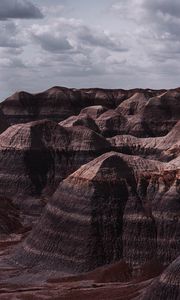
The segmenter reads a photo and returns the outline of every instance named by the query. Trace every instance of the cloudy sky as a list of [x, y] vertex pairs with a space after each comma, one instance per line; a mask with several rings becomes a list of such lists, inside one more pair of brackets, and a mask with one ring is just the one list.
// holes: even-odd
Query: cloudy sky
[[26, 90], [30, 92], [42, 91], [52, 86], [57, 85], [72, 87], [87, 87], [126, 88], [141, 87], [160, 88], [164, 87], [169, 88], [179, 86], [180, 70], [179, 66], [180, 56], [180, 0], [174, 0], [97, 0], [0, 0], [0, 100], [2, 100], [17, 90]]

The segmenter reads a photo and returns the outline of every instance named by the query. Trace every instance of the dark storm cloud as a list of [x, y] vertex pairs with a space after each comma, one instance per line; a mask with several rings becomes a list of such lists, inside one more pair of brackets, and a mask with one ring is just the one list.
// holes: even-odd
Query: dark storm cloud
[[9, 18], [20, 19], [34, 19], [43, 18], [43, 14], [41, 12], [38, 7], [37, 7], [29, 1], [27, 0], [1, 0], [0, 3], [0, 19], [2, 20], [11, 19]]

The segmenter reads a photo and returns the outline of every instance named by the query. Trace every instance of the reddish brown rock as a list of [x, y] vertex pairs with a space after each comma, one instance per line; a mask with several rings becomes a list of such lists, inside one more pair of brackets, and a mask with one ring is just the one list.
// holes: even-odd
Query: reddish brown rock
[[6, 119], [6, 118], [1, 110], [0, 111], [0, 133], [1, 133], [7, 129], [10, 125]]
[[139, 88], [127, 90], [121, 89], [105, 89], [97, 88], [93, 88], [91, 89], [82, 89], [83, 92], [85, 92], [90, 95], [91, 99], [93, 99], [94, 103], [94, 105], [102, 105], [106, 107], [111, 109], [115, 108], [119, 105], [125, 100], [133, 96], [134, 94], [139, 93], [144, 93], [148, 99], [149, 98], [160, 95], [161, 94], [167, 90], [162, 90], [142, 89], [137, 89]]
[[108, 139], [112, 146], [112, 149], [119, 152], [127, 154], [135, 155], [139, 155], [145, 158], [154, 159], [164, 161], [169, 161], [176, 158], [180, 155], [180, 141], [179, 137], [180, 129], [180, 120], [167, 135], [162, 137], [148, 138], [139, 138], [129, 135], [118, 135]]
[[2, 237], [2, 235], [8, 235], [12, 233], [17, 233], [17, 232], [22, 230], [22, 225], [20, 221], [20, 212], [14, 205], [10, 199], [0, 197], [0, 237], [1, 235], [0, 241]]
[[106, 137], [109, 137], [124, 133], [124, 129], [126, 125], [127, 119], [122, 115], [113, 110], [109, 110], [104, 113], [100, 115], [100, 117], [96, 119], [96, 123], [102, 135]]
[[84, 114], [91, 118], [95, 120], [96, 119], [103, 113], [107, 111], [108, 109], [105, 107], [101, 105], [93, 105], [95, 106], [90, 106], [85, 108], [81, 110], [80, 115], [84, 115]]
[[134, 94], [132, 97], [122, 102], [118, 107], [116, 111], [124, 115], [127, 119], [127, 123], [124, 129], [124, 134], [129, 134], [140, 137], [147, 137], [162, 136], [167, 134], [173, 127], [179, 119], [180, 115], [180, 91], [177, 89], [164, 92], [162, 92], [158, 95], [152, 98], [148, 96], [144, 92]]
[[92, 270], [97, 267], [123, 259], [133, 266], [137, 266], [149, 261], [156, 257], [165, 264], [175, 259], [179, 251], [178, 238], [180, 221], [177, 212], [179, 205], [178, 175], [175, 170], [163, 171], [168, 165], [149, 160], [145, 160], [138, 157], [119, 154], [111, 151], [83, 166], [60, 184], [57, 190], [48, 204], [42, 217], [30, 235], [17, 252], [14, 259], [20, 263], [30, 266], [38, 265], [40, 269], [57, 269], [63, 272], [73, 273]]
[[64, 127], [81, 126], [87, 127], [88, 128], [98, 133], [100, 133], [100, 131], [94, 120], [92, 118], [85, 114], [81, 114], [77, 116], [72, 116], [58, 124]]
[[147, 103], [149, 98], [147, 94], [143, 92], [137, 92], [131, 97], [126, 100], [125, 100], [117, 107], [116, 111], [120, 113], [125, 115], [132, 116], [138, 114], [139, 114], [143, 111], [144, 107]]
[[155, 299], [162, 300], [166, 299], [169, 300], [178, 300], [180, 296], [180, 257], [178, 257], [161, 275], [159, 278], [155, 279], [151, 286], [147, 290], [145, 294], [142, 298], [144, 300], [157, 300]]
[[61, 87], [54, 87], [44, 92], [36, 94], [32, 94], [25, 92], [18, 92], [11, 96], [1, 103], [1, 108], [8, 121], [12, 124], [22, 123], [47, 118], [51, 120], [59, 122], [68, 117], [75, 114], [78, 114], [82, 108], [93, 104], [89, 98], [89, 96], [81, 92], [81, 90], [77, 90], [69, 89]]
[[[156, 299], [179, 300], [179, 282], [180, 275], [179, 260], [180, 204], [180, 140], [179, 132], [180, 106], [180, 89], [166, 90], [135, 89], [127, 91], [120, 89], [71, 89], [55, 87], [41, 93], [33, 95], [25, 92], [17, 93], [5, 100], [0, 106], [0, 237], [0, 298], [4, 300], [15, 299], [88, 299], [119, 300]], [[9, 122], [15, 125], [8, 128]]]
[[180, 92], [177, 88], [177, 90], [171, 90], [164, 93], [163, 94], [156, 97], [151, 98], [146, 105], [142, 114], [142, 118], [143, 124], [144, 129], [148, 135], [149, 136], [162, 136], [167, 134], [179, 120], [180, 116]]
[[[159, 173], [153, 172], [141, 177], [138, 181], [138, 189], [137, 187], [139, 201], [136, 197], [130, 199], [129, 197], [124, 214], [124, 230], [123, 234], [124, 246], [124, 256], [126, 256], [128, 262], [132, 262], [137, 266], [141, 260], [142, 264], [156, 256], [159, 260], [166, 265], [177, 257], [179, 249], [179, 237], [180, 222], [178, 212], [180, 210], [179, 203], [179, 176], [178, 171], [174, 170], [162, 172], [162, 169]], [[137, 237], [137, 232], [139, 233]]]
[[148, 90], [144, 90], [136, 89], [127, 91], [120, 89], [115, 90], [99, 89], [67, 89], [69, 88], [55, 86], [44, 92], [36, 94], [31, 94], [23, 91], [21, 92], [17, 92], [11, 96], [1, 103], [0, 107], [5, 116], [7, 120], [10, 124], [14, 124], [28, 122], [47, 118], [51, 120], [59, 122], [69, 117], [70, 116], [79, 114], [82, 109], [86, 107], [100, 105], [104, 106], [110, 109], [115, 109], [121, 102], [130, 97], [135, 93], [139, 92], [143, 92], [148, 95], [152, 97], [158, 95], [163, 91]]
[[[84, 164], [110, 149], [110, 145], [104, 138], [87, 128], [83, 127], [64, 128], [56, 123], [46, 120], [42, 121], [37, 121], [25, 124], [14, 125], [10, 127], [0, 135], [0, 151], [1, 155], [0, 166], [0, 194], [5, 195], [15, 200], [18, 205], [24, 206], [33, 209], [34, 204], [41, 207], [43, 204], [41, 198], [47, 198], [56, 188], [60, 181]], [[36, 201], [32, 200], [36, 197]]]

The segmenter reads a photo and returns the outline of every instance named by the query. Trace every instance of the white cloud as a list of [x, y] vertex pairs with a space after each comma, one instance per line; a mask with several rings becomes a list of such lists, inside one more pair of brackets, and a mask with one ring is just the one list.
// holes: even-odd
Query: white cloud
[[14, 48], [18, 48], [22, 46], [23, 44], [23, 42], [20, 35], [19, 34], [19, 29], [17, 25], [12, 21], [4, 22], [0, 21], [0, 47], [6, 48], [7, 47]]
[[57, 17], [63, 13], [65, 9], [65, 5], [61, 4], [59, 4], [54, 6], [48, 7], [50, 6], [45, 6], [42, 8], [42, 12], [44, 16], [48, 15], [48, 17]]
[[[71, 86], [89, 86], [120, 87], [128, 88], [138, 86], [162, 87], [168, 84], [177, 85], [180, 72], [178, 68], [180, 53], [180, 42], [179, 38], [180, 22], [179, 13], [180, 5], [178, 1], [174, 0], [171, 6], [169, 0], [118, 0], [107, 10], [103, 9], [103, 2], [109, 4], [109, 0], [100, 1], [97, 3], [93, 0], [86, 7], [77, 2], [75, 6], [73, 1], [39, 0], [38, 3], [42, 5], [41, 12], [46, 16], [38, 20], [27, 20], [22, 18], [31, 18], [27, 14], [17, 15], [16, 5], [13, 9], [14, 14], [10, 17], [22, 19], [12, 21], [8, 20], [12, 7], [9, 6], [9, 14], [4, 15], [5, 21], [0, 21], [0, 86], [8, 91], [19, 88], [33, 90], [40, 90], [55, 84]], [[7, 9], [9, 4], [15, 3], [19, 5], [30, 5], [30, 1], [14, 0], [3, 0]], [[37, 9], [34, 4], [38, 1], [31, 0], [31, 4]], [[71, 3], [74, 9], [67, 5], [67, 3]], [[94, 4], [93, 15], [92, 17], [92, 8]], [[32, 10], [28, 9], [32, 16]]]
[[114, 51], [127, 51], [124, 46], [122, 46], [121, 42], [120, 37], [111, 33], [95, 27], [90, 27], [83, 24], [80, 20], [72, 19], [59, 18], [57, 21], [52, 23], [48, 25], [36, 25], [32, 26], [31, 32], [33, 36], [43, 49], [54, 52], [69, 50], [80, 51], [81, 48], [88, 47], [96, 48], [99, 47]]

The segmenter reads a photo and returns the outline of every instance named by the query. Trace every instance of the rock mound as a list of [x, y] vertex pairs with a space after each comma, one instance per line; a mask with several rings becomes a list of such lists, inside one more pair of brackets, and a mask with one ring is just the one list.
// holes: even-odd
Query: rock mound
[[102, 135], [106, 137], [109, 137], [124, 133], [124, 129], [127, 121], [125, 117], [122, 115], [113, 110], [109, 110], [104, 113], [100, 115], [100, 117], [96, 119], [96, 123]]
[[[38, 198], [37, 204], [41, 206], [41, 196], [47, 197], [53, 193], [60, 181], [84, 164], [110, 149], [110, 145], [104, 138], [87, 128], [79, 126], [66, 129], [54, 122], [47, 120], [42, 120], [23, 124], [15, 125], [10, 127], [0, 135], [0, 151], [1, 155], [0, 166], [0, 194], [3, 195], [5, 194], [15, 200], [17, 204], [21, 204], [33, 206], [33, 197]], [[27, 197], [30, 200], [26, 201]]]
[[81, 114], [77, 116], [72, 116], [58, 124], [64, 127], [81, 126], [87, 127], [88, 128], [98, 133], [100, 132], [98, 127], [95, 122], [92, 118], [85, 114]]
[[167, 134], [179, 120], [180, 114], [180, 92], [175, 90], [171, 90], [173, 91], [168, 91], [156, 97], [151, 98], [146, 105], [142, 114], [142, 118], [144, 129], [148, 135], [149, 136], [162, 136]]
[[179, 138], [180, 126], [180, 122], [179, 121], [173, 128], [167, 135], [162, 137], [146, 138], [139, 138], [129, 135], [118, 135], [108, 139], [112, 146], [113, 150], [127, 154], [135, 155], [139, 155], [145, 158], [154, 159], [164, 161], [169, 161], [179, 156], [180, 152], [180, 142]]
[[[161, 187], [153, 182], [157, 176], [157, 180], [161, 181], [161, 173], [163, 169], [163, 165], [154, 161], [146, 160], [136, 157], [111, 152], [103, 155], [83, 166], [62, 182], [46, 207], [45, 211], [38, 224], [24, 243], [17, 252], [14, 259], [20, 263], [31, 266], [38, 264], [39, 268], [50, 268], [72, 273], [88, 271], [100, 266], [123, 259], [132, 265], [140, 265], [157, 256], [165, 263], [172, 261], [178, 252], [178, 229], [179, 223], [177, 213], [178, 203], [175, 199], [174, 182], [175, 178], [167, 174], [166, 183], [169, 177], [169, 190], [163, 191]], [[176, 223], [171, 223], [170, 220], [175, 218], [176, 214]], [[152, 190], [152, 186], [157, 186], [156, 190]], [[171, 213], [167, 210], [170, 205]], [[166, 232], [162, 230], [166, 225]]]
[[150, 287], [145, 294], [142, 299], [145, 300], [157, 300], [155, 299], [164, 300], [164, 299], [171, 300], [178, 300], [180, 296], [180, 257], [178, 257], [161, 275], [158, 279], [156, 279]]
[[[78, 115], [82, 109], [91, 106], [104, 106], [110, 109], [115, 109], [121, 102], [139, 92], [145, 93], [147, 97], [158, 96], [161, 91], [136, 89], [127, 91], [120, 89], [115, 90], [101, 89], [67, 89], [69, 88], [55, 86], [41, 93], [35, 94], [31, 94], [23, 91], [17, 92], [5, 100], [1, 103], [0, 107], [8, 122], [8, 123], [12, 124], [23, 123], [47, 118], [54, 121], [60, 122], [64, 120], [73, 115]], [[93, 112], [92, 109], [88, 109], [88, 113], [92, 114], [99, 114], [102, 108], [96, 108], [96, 113]]]

